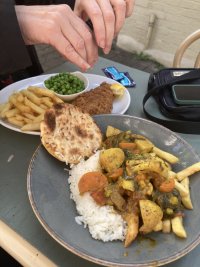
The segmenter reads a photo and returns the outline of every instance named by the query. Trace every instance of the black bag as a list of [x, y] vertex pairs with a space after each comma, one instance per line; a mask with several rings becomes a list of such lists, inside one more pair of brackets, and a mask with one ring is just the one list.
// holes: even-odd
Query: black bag
[[[149, 79], [147, 92], [143, 100], [143, 110], [145, 114], [149, 119], [154, 121], [172, 130], [178, 132], [185, 133], [200, 134], [200, 105], [179, 105], [175, 103], [172, 93], [172, 86], [176, 84], [200, 84], [200, 69], [193, 69], [179, 68], [181, 69], [173, 68], [169, 68], [167, 69], [163, 69], [155, 73], [151, 74]], [[150, 97], [154, 97], [162, 114], [168, 118], [164, 119], [157, 117], [149, 112], [146, 108], [146, 103]]]

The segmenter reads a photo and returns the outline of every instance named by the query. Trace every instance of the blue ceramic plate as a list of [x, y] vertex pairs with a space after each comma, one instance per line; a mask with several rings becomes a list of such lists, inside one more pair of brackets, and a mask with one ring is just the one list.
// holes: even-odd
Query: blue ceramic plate
[[[76, 211], [75, 204], [70, 198], [70, 193], [68, 183], [68, 173], [65, 169], [66, 165], [52, 157], [41, 145], [34, 154], [29, 167], [28, 174], [28, 193], [31, 205], [38, 219], [45, 229], [53, 238], [70, 251], [83, 258], [101, 265], [110, 266], [159, 266], [176, 260], [189, 252], [199, 244], [200, 240], [200, 207], [198, 203], [200, 188], [200, 173], [194, 174], [191, 178], [191, 194], [194, 206], [194, 210], [190, 211], [186, 211], [186, 215], [184, 219], [184, 225], [188, 235], [187, 239], [181, 239], [172, 234], [154, 233], [143, 239], [137, 240], [129, 247], [125, 249], [122, 242], [111, 242], [105, 243], [92, 239], [87, 228], [77, 224], [75, 221]], [[195, 153], [193, 149], [189, 144], [176, 134], [165, 128], [147, 120], [125, 115], [100, 115], [94, 117], [96, 122], [104, 133], [108, 124], [123, 130], [131, 129], [134, 132], [146, 136], [160, 148], [174, 154], [180, 158], [180, 163], [175, 165], [175, 171], [180, 170], [200, 160], [199, 156]]]

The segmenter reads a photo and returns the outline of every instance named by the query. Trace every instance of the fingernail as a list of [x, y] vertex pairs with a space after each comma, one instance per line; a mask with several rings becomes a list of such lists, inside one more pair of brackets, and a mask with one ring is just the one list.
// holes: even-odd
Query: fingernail
[[100, 41], [99, 46], [104, 49], [105, 47], [105, 42], [104, 41]]
[[86, 71], [91, 68], [91, 65], [90, 65], [86, 63], [86, 65], [85, 63], [82, 69], [85, 71]]
[[106, 48], [102, 51], [104, 51], [104, 54], [109, 54], [109, 53], [111, 49], [110, 48]]

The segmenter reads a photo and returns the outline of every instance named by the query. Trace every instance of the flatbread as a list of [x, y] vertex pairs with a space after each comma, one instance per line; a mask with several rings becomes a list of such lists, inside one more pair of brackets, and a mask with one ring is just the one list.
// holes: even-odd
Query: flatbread
[[77, 164], [82, 159], [89, 157], [101, 146], [102, 140], [102, 135], [100, 130], [96, 124], [93, 119], [88, 113], [84, 113], [77, 107], [71, 104], [65, 103], [61, 103], [54, 105], [51, 109], [47, 110], [44, 116], [44, 121], [42, 121], [40, 126], [41, 134], [41, 141], [44, 146], [50, 154], [61, 161], [65, 162], [68, 164]]

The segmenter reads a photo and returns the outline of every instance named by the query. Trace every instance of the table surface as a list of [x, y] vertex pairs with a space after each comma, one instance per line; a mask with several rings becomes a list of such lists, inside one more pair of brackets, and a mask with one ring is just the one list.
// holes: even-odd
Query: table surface
[[[40, 143], [40, 138], [37, 136], [27, 135], [10, 130], [0, 125], [0, 138], [1, 142], [0, 157], [0, 219], [20, 236], [33, 246], [40, 252], [57, 265], [66, 267], [71, 266], [95, 267], [100, 266], [94, 263], [89, 262], [71, 253], [55, 241], [43, 228], [34, 214], [29, 201], [27, 191], [27, 171], [30, 160], [35, 150]], [[140, 117], [144, 117], [142, 109], [142, 99], [146, 90], [149, 74], [126, 66], [106, 59], [100, 58], [99, 61], [93, 69], [89, 71], [89, 73], [103, 75], [102, 68], [109, 66], [115, 66], [120, 71], [128, 71], [136, 82], [136, 87], [128, 89], [131, 96], [131, 103], [129, 108], [126, 113], [127, 114]], [[169, 267], [178, 267], [199, 266], [200, 260], [200, 246], [198, 246], [187, 255], [176, 261], [167, 265]], [[180, 134], [183, 138], [195, 148], [196, 152], [200, 154], [199, 136], [190, 134]], [[63, 71], [77, 71], [76, 67], [68, 63], [64, 63], [64, 64], [53, 69], [48, 73], [53, 73]], [[7, 162], [10, 155], [14, 156], [11, 162]], [[6, 248], [13, 247], [11, 242], [7, 244]], [[13, 256], [19, 259], [19, 254], [17, 257], [13, 252]], [[12, 249], [7, 251], [11, 254]], [[4, 247], [0, 242], [0, 246]]]

